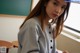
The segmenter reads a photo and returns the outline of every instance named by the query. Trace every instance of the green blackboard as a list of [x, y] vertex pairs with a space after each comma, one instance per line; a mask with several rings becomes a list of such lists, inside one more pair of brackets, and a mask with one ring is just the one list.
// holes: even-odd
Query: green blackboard
[[19, 15], [25, 16], [29, 14], [30, 10], [31, 10], [32, 0], [0, 0], [0, 14], [6, 14]]

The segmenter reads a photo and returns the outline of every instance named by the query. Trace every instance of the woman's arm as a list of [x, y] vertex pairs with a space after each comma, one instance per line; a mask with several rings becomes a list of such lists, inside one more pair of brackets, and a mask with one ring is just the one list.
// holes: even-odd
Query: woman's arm
[[[22, 43], [21, 41], [22, 48], [21, 49], [21, 53], [39, 53], [40, 47], [39, 49], [38, 39], [38, 35], [36, 26], [33, 24], [27, 24], [26, 26], [22, 26], [24, 27], [21, 31], [20, 35], [23, 36], [24, 36], [22, 40], [21, 39]], [[22, 38], [21, 36], [20, 38]]]

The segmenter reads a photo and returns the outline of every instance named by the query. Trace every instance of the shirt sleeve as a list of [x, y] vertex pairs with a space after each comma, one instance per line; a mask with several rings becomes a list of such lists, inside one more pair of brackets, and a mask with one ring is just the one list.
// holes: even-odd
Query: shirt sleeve
[[21, 53], [39, 53], [40, 48], [39, 47], [38, 38], [39, 36], [37, 32], [37, 26], [36, 26], [33, 24], [29, 24], [25, 27], [23, 28], [26, 28], [22, 30], [22, 34], [23, 32], [22, 36], [24, 36], [22, 40], [21, 46], [22, 44]]

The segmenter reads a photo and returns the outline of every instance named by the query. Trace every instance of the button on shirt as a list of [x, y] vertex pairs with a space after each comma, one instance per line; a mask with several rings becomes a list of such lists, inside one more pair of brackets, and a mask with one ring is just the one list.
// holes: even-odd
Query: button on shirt
[[51, 53], [55, 52], [55, 48], [54, 50], [55, 44], [55, 40], [53, 39], [53, 35], [51, 26], [50, 25], [46, 27], [45, 32], [45, 33], [47, 37], [49, 45], [48, 43], [48, 45], [49, 53]]

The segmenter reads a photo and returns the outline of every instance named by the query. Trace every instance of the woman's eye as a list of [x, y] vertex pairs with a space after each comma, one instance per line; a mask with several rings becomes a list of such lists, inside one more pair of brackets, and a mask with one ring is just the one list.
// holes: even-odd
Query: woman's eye
[[58, 4], [59, 3], [53, 2], [53, 4], [57, 6]]
[[67, 7], [63, 6], [60, 8], [64, 9]]

